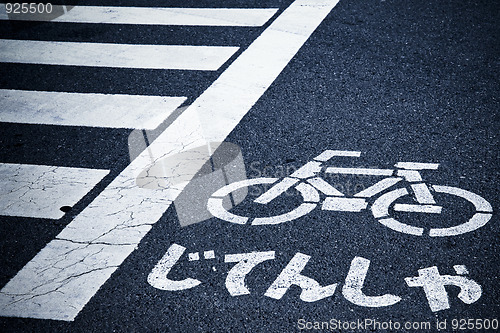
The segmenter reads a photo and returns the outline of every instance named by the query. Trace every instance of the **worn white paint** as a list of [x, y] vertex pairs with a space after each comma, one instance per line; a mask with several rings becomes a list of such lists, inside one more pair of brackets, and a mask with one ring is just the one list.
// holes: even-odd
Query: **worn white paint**
[[413, 170], [436, 170], [440, 164], [436, 163], [428, 163], [408, 162], [399, 162], [395, 164], [395, 167], [404, 169]]
[[248, 179], [232, 183], [221, 188], [213, 193], [212, 197], [218, 197], [222, 198], [239, 189], [251, 186], [263, 184], [271, 184], [277, 181], [279, 178], [255, 178], [251, 179]]
[[298, 179], [294, 179], [292, 178], [286, 177], [278, 183], [274, 185], [268, 190], [254, 200], [257, 203], [262, 204], [266, 204], [268, 203], [280, 195], [286, 192], [287, 190], [298, 182]]
[[415, 196], [417, 201], [421, 204], [435, 204], [435, 201], [427, 185], [423, 183], [420, 183], [416, 184], [411, 184], [411, 187]]
[[422, 180], [421, 176], [419, 171], [415, 170], [397, 170], [397, 176], [402, 177], [407, 181], [410, 182], [421, 182]]
[[316, 175], [320, 172], [322, 167], [322, 163], [317, 161], [310, 161], [291, 174], [290, 177], [293, 177], [303, 179], [315, 176]]
[[38, 165], [18, 164], [0, 163], [0, 215], [55, 219], [63, 217], [65, 213], [59, 209], [63, 206], [72, 207], [109, 173], [109, 170], [89, 169]]
[[[242, 26], [253, 27], [262, 26], [276, 13], [277, 9], [271, 8], [177, 8], [119, 7], [97, 6], [75, 6], [68, 11], [64, 11], [66, 6], [54, 5], [52, 10], [66, 13], [49, 21], [54, 22], [89, 23], [124, 24], [159, 25], [205, 26]], [[48, 19], [43, 15], [24, 15], [15, 17], [19, 20], [38, 21], [45, 21]], [[4, 16], [0, 15], [0, 19], [6, 20], [9, 19], [7, 15]]]
[[310, 178], [306, 181], [313, 186], [319, 191], [326, 195], [335, 196], [343, 196], [345, 195], [332, 186], [327, 182], [321, 178], [317, 177], [313, 178]]
[[154, 129], [159, 125], [185, 101], [186, 97], [172, 97], [112, 94], [77, 93], [59, 92], [14, 90], [0, 89], [0, 121], [4, 122], [55, 125], [123, 128]]
[[[86, 281], [101, 281], [107, 279], [136, 247], [136, 244], [126, 244], [76, 243], [56, 239], [52, 241], [40, 252], [36, 256], [36, 260], [32, 260], [0, 291], [0, 316], [15, 317], [39, 318], [42, 310], [45, 318], [50, 318], [62, 320], [72, 320], [74, 309], [70, 310], [75, 304], [75, 300], [90, 299], [99, 289], [100, 285], [95, 283], [86, 283]], [[45, 300], [57, 302], [57, 306], [47, 307]]]
[[216, 70], [222, 65], [237, 51], [239, 47], [221, 46], [160, 45], [124, 44], [73, 42], [39, 41], [29, 40], [16, 40], [0, 39], [0, 62], [59, 65], [103, 67], [153, 69], [200, 70]]
[[402, 223], [398, 221], [393, 218], [383, 218], [378, 220], [381, 224], [395, 231], [407, 234], [418, 236], [422, 236], [424, 231], [424, 229], [422, 228], [409, 225]]
[[328, 167], [325, 172], [328, 173], [340, 174], [363, 175], [387, 176], [388, 176], [392, 175], [394, 171], [391, 169], [383, 169], [361, 168], [348, 168], [332, 167]]
[[445, 286], [448, 285], [459, 287], [460, 291], [458, 297], [461, 301], [467, 304], [471, 304], [477, 301], [482, 295], [482, 287], [474, 281], [465, 277], [461, 276], [440, 275], [437, 266], [431, 267], [417, 270], [420, 276], [404, 278], [407, 285], [411, 287], [422, 287], [427, 298], [431, 311], [435, 312], [451, 308], [450, 307], [449, 300]]
[[335, 156], [350, 157], [360, 157], [361, 153], [362, 152], [356, 151], [352, 151], [332, 150], [326, 150], [313, 159], [324, 162], [329, 160], [330, 159]]
[[[191, 278], [186, 278], [182, 280], [172, 280], [167, 277], [172, 268], [178, 261], [186, 249], [182, 246], [177, 244], [172, 244], [159, 262], [155, 266], [147, 278], [148, 283], [155, 288], [170, 291], [175, 291], [189, 289], [198, 286], [201, 282], [198, 280]], [[125, 253], [123, 256], [126, 258], [129, 253]]]
[[[222, 142], [268, 88], [338, 1], [334, 0], [296, 0], [235, 60], [213, 84], [189, 107], [141, 154], [85, 209], [50, 243], [40, 252], [0, 291], [0, 315], [40, 318], [72, 321], [92, 296], [132, 251], [184, 188], [186, 180], [168, 188], [144, 189], [136, 185], [136, 176], [151, 166], [151, 156], [160, 159], [207, 143], [208, 142]], [[53, 276], [44, 274], [39, 264], [46, 257], [45, 268], [56, 262], [67, 253], [62, 250], [50, 251], [54, 242], [69, 244], [80, 242], [85, 244], [68, 261], [68, 265], [79, 262], [90, 254], [85, 248], [90, 244], [101, 243], [104, 248], [119, 248], [118, 254], [106, 251], [100, 262], [115, 262], [115, 266], [97, 277], [85, 274], [93, 269], [87, 266], [73, 278], [79, 289], [91, 291], [78, 297], [69, 297], [71, 292], [61, 289], [64, 283], [55, 283], [41, 295], [33, 287], [55, 281]], [[22, 295], [8, 293], [4, 290], [15, 290], [17, 285], [23, 285]], [[63, 280], [69, 271], [63, 269], [57, 273]], [[167, 170], [175, 180], [178, 170]]]
[[324, 201], [322, 205], [322, 210], [337, 211], [355, 212], [359, 212], [367, 208], [367, 203], [365, 199], [359, 198], [354, 198], [332, 197], [327, 197]]
[[266, 252], [257, 252], [238, 254], [225, 255], [224, 261], [227, 263], [237, 262], [237, 264], [230, 269], [227, 275], [225, 283], [227, 289], [231, 296], [238, 296], [250, 294], [245, 282], [245, 278], [255, 266], [265, 261], [275, 259], [275, 251], [268, 251]]
[[440, 214], [442, 210], [441, 206], [430, 205], [408, 204], [395, 204], [394, 206], [394, 210], [396, 211], [407, 212], [428, 213], [433, 214]]
[[402, 196], [407, 195], [408, 193], [407, 189], [403, 188], [397, 189], [384, 194], [375, 200], [371, 207], [372, 212], [375, 218], [379, 218], [388, 216], [389, 214], [388, 210], [390, 205], [397, 199]]
[[262, 217], [256, 218], [252, 221], [251, 225], [271, 225], [278, 224], [294, 220], [310, 213], [318, 205], [311, 203], [302, 203], [301, 205], [290, 212], [279, 215], [268, 217]]
[[197, 261], [201, 258], [200, 257], [198, 252], [193, 252], [195, 253], [189, 253], [188, 256], [188, 260], [191, 261]]
[[403, 179], [401, 178], [394, 177], [391, 177], [383, 179], [382, 180], [371, 186], [361, 191], [354, 195], [356, 197], [361, 197], [366, 198], [371, 197], [377, 194], [394, 185]]
[[207, 250], [209, 251], [204, 251], [204, 254], [203, 255], [205, 259], [215, 259], [215, 252], [212, 250]]
[[467, 275], [469, 274], [468, 270], [465, 265], [454, 265], [453, 267], [456, 273], [460, 275]]
[[383, 307], [393, 305], [399, 302], [402, 299], [398, 296], [390, 294], [386, 294], [381, 296], [368, 296], [364, 294], [362, 290], [369, 267], [370, 261], [367, 259], [360, 257], [355, 257], [352, 261], [342, 291], [343, 296], [349, 301], [354, 304], [365, 307]]
[[323, 287], [315, 280], [301, 274], [302, 270], [304, 269], [310, 258], [310, 256], [298, 252], [291, 260], [272, 284], [266, 291], [265, 296], [280, 300], [292, 285], [296, 285], [302, 289], [300, 296], [300, 300], [307, 302], [313, 302], [332, 296], [336, 290], [337, 284], [335, 283]]
[[213, 216], [225, 221], [237, 224], [246, 224], [250, 217], [244, 217], [236, 215], [230, 212], [224, 207], [222, 198], [209, 198], [207, 204], [207, 209]]

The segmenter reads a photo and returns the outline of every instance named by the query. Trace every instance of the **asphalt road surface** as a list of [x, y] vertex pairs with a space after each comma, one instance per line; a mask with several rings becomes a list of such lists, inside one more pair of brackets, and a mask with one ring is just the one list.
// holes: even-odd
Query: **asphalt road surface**
[[492, 1], [337, 1], [332, 0], [242, 1], [83, 1], [51, 4], [62, 13], [56, 17], [7, 15], [8, 5], [0, 7], [0, 329], [4, 332], [280, 332], [311, 331], [356, 332], [480, 332], [494, 332], [499, 325], [499, 177], [499, 3]]

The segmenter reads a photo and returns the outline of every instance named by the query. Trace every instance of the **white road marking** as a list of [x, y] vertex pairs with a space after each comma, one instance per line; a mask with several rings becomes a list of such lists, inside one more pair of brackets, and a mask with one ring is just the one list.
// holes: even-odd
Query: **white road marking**
[[360, 157], [361, 153], [362, 152], [356, 151], [351, 151], [331, 150], [327, 150], [322, 153], [313, 159], [315, 160], [324, 162], [329, 160], [330, 159], [335, 156], [350, 157]]
[[456, 273], [460, 275], [467, 275], [469, 274], [468, 270], [465, 265], [454, 265], [453, 267]]
[[434, 228], [430, 229], [429, 234], [432, 237], [436, 237], [453, 236], [462, 234], [473, 231], [483, 226], [491, 219], [492, 215], [491, 213], [475, 213], [472, 218], [465, 223], [453, 227], [443, 228]]
[[310, 161], [301, 167], [296, 171], [289, 176], [292, 177], [299, 178], [303, 179], [315, 176], [316, 175], [320, 172], [323, 164], [317, 161]]
[[[94, 294], [133, 250], [179, 194], [188, 182], [184, 182], [171, 187], [154, 190], [143, 189], [135, 184], [137, 174], [151, 166], [150, 152], [157, 158], [166, 157], [206, 143], [223, 141], [268, 88], [317, 27], [336, 5], [339, 0], [296, 0], [225, 70], [223, 74], [150, 145], [148, 150], [139, 155], [119, 176], [50, 243], [35, 256], [0, 292], [0, 315], [72, 321]], [[74, 270], [62, 269], [57, 272], [57, 279], [44, 273], [45, 267], [49, 267], [62, 258], [70, 262], [64, 267], [72, 267], [71, 262], [78, 263], [90, 254], [86, 247], [95, 242], [100, 243], [103, 249], [101, 263], [114, 262], [115, 266], [99, 276], [92, 276], [93, 267], [86, 267], [76, 276]], [[77, 250], [71, 258], [67, 258], [65, 250], [52, 251], [55, 242], [67, 244], [81, 242], [85, 244], [81, 249]], [[34, 288], [39, 285], [51, 285], [44, 293], [40, 293]], [[86, 294], [73, 297], [75, 289], [84, 290]], [[68, 286], [67, 279], [71, 279], [74, 284]], [[118, 253], [112, 252], [113, 248], [119, 248]], [[178, 170], [172, 171], [172, 179]]]
[[204, 258], [207, 259], [215, 259], [215, 252], [212, 250], [208, 250], [210, 251], [204, 251]]
[[445, 286], [449, 285], [459, 287], [460, 291], [458, 294], [458, 298], [463, 302], [467, 304], [471, 304], [477, 301], [482, 295], [482, 287], [474, 281], [462, 276], [440, 275], [437, 266], [417, 270], [420, 276], [404, 278], [407, 285], [411, 287], [422, 287], [426, 296], [430, 307], [433, 312], [444, 310], [450, 308], [449, 299]]
[[[126, 24], [159, 25], [207, 26], [244, 26], [253, 27], [262, 26], [276, 13], [277, 9], [271, 8], [158, 8], [136, 7], [116, 7], [94, 6], [75, 6], [65, 14], [49, 21], [54, 22], [91, 23]], [[25, 15], [23, 16], [12, 16], [17, 20], [40, 21], [45, 21], [48, 19], [43, 15]], [[53, 5], [53, 10], [62, 12], [64, 6]], [[0, 19], [5, 20], [9, 19], [7, 15], [0, 15]]]
[[153, 96], [106, 94], [56, 92], [12, 90], [0, 89], [0, 121], [4, 122], [38, 124], [119, 128], [155, 129], [159, 125], [187, 99], [184, 97], [169, 97]]
[[389, 192], [384, 194], [374, 201], [371, 207], [372, 212], [375, 218], [379, 218], [388, 216], [389, 214], [388, 210], [390, 205], [397, 199], [402, 196], [409, 194], [406, 188], [401, 188]]
[[237, 264], [231, 268], [226, 278], [225, 284], [227, 289], [231, 296], [238, 296], [250, 294], [245, 282], [246, 275], [256, 266], [265, 261], [275, 259], [275, 251], [268, 251], [266, 252], [258, 252], [239, 254], [235, 254], [225, 255], [224, 262], [228, 263], [237, 262]]
[[189, 253], [188, 256], [188, 260], [191, 261], [196, 261], [200, 259], [199, 254], [200, 253], [196, 252], [194, 253]]
[[200, 70], [216, 70], [222, 65], [237, 51], [239, 47], [219, 46], [160, 45], [122, 44], [100, 43], [68, 42], [40, 41], [26, 40], [13, 40], [1, 39], [0, 44], [0, 62], [59, 65], [107, 67], [126, 68], [157, 69]]
[[332, 186], [327, 182], [321, 178], [317, 177], [315, 178], [311, 178], [307, 179], [307, 182], [326, 195], [337, 196], [344, 196], [344, 194], [339, 191]]
[[[188, 278], [181, 280], [170, 280], [167, 276], [172, 268], [180, 258], [186, 249], [185, 247], [177, 244], [172, 244], [159, 262], [155, 266], [147, 278], [148, 283], [155, 288], [163, 290], [172, 291], [188, 289], [198, 286], [201, 282], [199, 280]], [[122, 254], [122, 261], [136, 248], [134, 247]], [[72, 304], [71, 300], [67, 300], [64, 298], [57, 297], [59, 301], [63, 301]], [[91, 286], [95, 289], [94, 294], [100, 286], [99, 284], [94, 284]], [[103, 277], [107, 279], [112, 272]], [[71, 320], [71, 318], [61, 319], [59, 320]], [[120, 261], [115, 268], [116, 269], [121, 263]], [[61, 317], [61, 313], [55, 316], [57, 317]], [[77, 282], [81, 282], [81, 280], [76, 278]], [[81, 252], [76, 254], [81, 256]], [[91, 293], [89, 300], [93, 295]], [[48, 293], [52, 294], [49, 289]], [[76, 299], [82, 299], [80, 297]], [[64, 314], [68, 316], [70, 314]]]
[[398, 182], [402, 180], [402, 178], [390, 177], [391, 178], [386, 178], [369, 187], [354, 195], [356, 197], [361, 197], [366, 198], [371, 197], [377, 194], [394, 185]]
[[316, 208], [317, 204], [309, 203], [302, 203], [300, 206], [290, 212], [275, 216], [255, 218], [251, 224], [254, 225], [271, 225], [278, 224], [290, 221], [306, 215], [310, 212], [315, 208]]
[[364, 294], [362, 290], [367, 273], [369, 268], [370, 262], [369, 260], [361, 257], [355, 257], [352, 261], [342, 291], [343, 296], [352, 303], [360, 306], [369, 307], [383, 307], [393, 305], [401, 301], [401, 298], [395, 295], [387, 294], [380, 296], [368, 296]]
[[229, 212], [224, 208], [223, 203], [223, 198], [208, 198], [207, 209], [213, 216], [225, 221], [237, 224], [246, 224], [249, 219], [248, 217], [244, 217], [233, 214]]
[[328, 167], [325, 172], [327, 173], [342, 174], [363, 175], [379, 175], [390, 176], [394, 173], [392, 169], [383, 169], [361, 168], [348, 168], [332, 167]]
[[337, 211], [355, 212], [359, 212], [363, 210], [367, 207], [367, 203], [365, 199], [361, 198], [355, 198], [333, 197], [327, 197], [322, 205], [322, 210]]
[[435, 204], [435, 201], [427, 185], [423, 183], [420, 183], [416, 184], [411, 184], [411, 187], [415, 195], [417, 202], [423, 204]]
[[442, 210], [441, 206], [430, 205], [408, 204], [394, 204], [394, 211], [409, 212], [427, 213], [436, 214], [440, 214]]
[[298, 181], [299, 180], [287, 177], [286, 177], [278, 183], [273, 186], [268, 190], [257, 198], [255, 200], [256, 203], [262, 204], [266, 204], [285, 192], [291, 187], [297, 183]]
[[438, 185], [432, 185], [432, 188], [437, 192], [441, 193], [445, 193], [458, 196], [471, 202], [475, 207], [476, 211], [485, 213], [488, 212], [490, 213], [493, 212], [492, 207], [490, 203], [480, 196], [476, 194], [469, 191], [454, 187]]
[[39, 165], [17, 164], [9, 164], [1, 163], [0, 168], [0, 215], [31, 217], [53, 219], [59, 219], [65, 214], [59, 209], [64, 206], [72, 207], [109, 173], [109, 170], [87, 169]]
[[439, 167], [439, 163], [428, 163], [408, 162], [399, 162], [395, 164], [395, 167], [404, 169], [415, 170], [435, 170]]
[[232, 183], [221, 188], [211, 195], [214, 197], [220, 197], [222, 198], [237, 190], [241, 188], [247, 187], [255, 185], [266, 184], [271, 184], [277, 181], [279, 179], [277, 178], [255, 178], [251, 179], [248, 179]]
[[313, 279], [303, 275], [301, 273], [310, 259], [310, 256], [301, 253], [297, 253], [288, 264], [268, 289], [265, 294], [265, 296], [280, 300], [292, 285], [296, 285], [302, 289], [300, 296], [300, 300], [307, 302], [314, 302], [333, 295], [337, 286], [336, 283], [323, 287], [318, 282]]
[[407, 181], [410, 182], [421, 182], [422, 180], [421, 176], [419, 171], [413, 170], [397, 170], [397, 176], [402, 177]]
[[399, 232], [418, 236], [422, 236], [424, 231], [424, 229], [419, 227], [411, 226], [400, 222], [392, 218], [382, 218], [384, 219], [379, 219], [378, 221], [385, 226], [391, 229]]

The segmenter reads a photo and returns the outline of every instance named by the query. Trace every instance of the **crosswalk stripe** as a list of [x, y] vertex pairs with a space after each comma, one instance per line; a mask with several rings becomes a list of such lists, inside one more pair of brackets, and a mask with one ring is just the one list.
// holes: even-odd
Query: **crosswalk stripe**
[[[183, 189], [188, 182], [176, 183], [176, 177], [186, 178], [183, 162], [176, 168], [165, 170], [165, 178], [175, 185], [153, 189], [140, 188], [136, 183], [136, 176], [151, 167], [151, 155], [157, 159], [168, 157], [212, 141], [223, 141], [272, 83], [317, 27], [335, 6], [339, 0], [296, 0], [235, 60], [213, 84], [188, 108], [141, 154], [88, 206], [50, 243], [35, 256], [0, 292], [0, 315], [72, 321], [96, 292], [134, 249]], [[47, 267], [56, 267], [48, 272]]]
[[38, 124], [99, 127], [149, 129], [154, 129], [160, 124], [185, 101], [186, 97], [169, 97], [133, 95], [78, 93], [35, 91], [14, 90], [0, 89], [0, 121], [4, 122]]
[[0, 163], [0, 215], [55, 219], [60, 218], [65, 214], [59, 209], [64, 206], [72, 207], [98, 183], [102, 178], [108, 174], [109, 170], [75, 168], [39, 165], [17, 164]]
[[62, 65], [132, 68], [165, 69], [192, 70], [216, 70], [222, 65], [237, 51], [239, 47], [221, 46], [157, 45], [118, 44], [102, 43], [63, 42], [1, 39], [0, 44], [0, 62]]
[[[63, 15], [50, 20], [52, 22], [93, 23], [128, 24], [157, 25], [213, 26], [242, 26], [253, 27], [262, 26], [276, 13], [277, 9], [271, 8], [159, 8], [134, 7], [116, 7], [94, 6], [75, 6], [68, 11]], [[48, 20], [46, 15], [36, 14], [30, 15], [12, 15], [17, 20], [42, 21]], [[63, 6], [53, 6], [55, 12], [64, 13]], [[0, 20], [7, 20], [10, 18], [6, 15], [0, 16]]]

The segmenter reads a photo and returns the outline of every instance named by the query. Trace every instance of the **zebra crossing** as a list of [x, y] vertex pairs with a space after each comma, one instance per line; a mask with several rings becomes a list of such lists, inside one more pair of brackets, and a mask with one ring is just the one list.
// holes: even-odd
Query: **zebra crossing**
[[[233, 11], [226, 9], [167, 9], [176, 13], [166, 21], [163, 17], [165, 9], [159, 8], [140, 9], [146, 14], [127, 19], [137, 8], [110, 9], [74, 7], [72, 16], [61, 16], [57, 22], [88, 22], [92, 12], [101, 13], [93, 17], [93, 23], [142, 24], [151, 16], [152, 24], [195, 25], [201, 22], [208, 26], [261, 26], [275, 18], [245, 50], [232, 46], [140, 45], [116, 45], [108, 43], [94, 43], [0, 40], [0, 61], [61, 66], [88, 66], [92, 69], [96, 67], [170, 69], [192, 71], [215, 71], [224, 66], [228, 66], [205, 91], [175, 119], [146, 150], [136, 158], [79, 214], [13, 278], [0, 291], [0, 316], [24, 317], [72, 321], [92, 297], [127, 257], [180, 193], [186, 184], [185, 178], [173, 186], [151, 190], [136, 186], [137, 175], [151, 167], [151, 156], [157, 159], [214, 142], [222, 142], [268, 88], [330, 11], [338, 3], [334, 0], [297, 0], [275, 17], [279, 9], [238, 9]], [[151, 129], [156, 127], [191, 96], [160, 96], [118, 95], [78, 92], [30, 91], [1, 89], [0, 122], [40, 124], [51, 126], [89, 126], [111, 128]], [[172, 180], [183, 172], [174, 168], [162, 176]], [[7, 195], [3, 201], [14, 200]], [[41, 172], [42, 178], [50, 172]]]
[[[47, 91], [0, 89], [0, 121], [9, 123], [99, 127], [110, 128], [155, 129], [181, 105], [188, 99], [183, 96], [161, 96]], [[37, 64], [88, 67], [102, 67], [170, 70], [214, 71], [220, 68], [240, 47], [233, 46], [175, 45], [155, 45], [22, 40], [0, 39], [0, 63]], [[51, 22], [61, 22], [103, 24], [123, 24], [144, 25], [261, 26], [275, 14], [278, 9], [212, 8], [167, 8], [75, 6], [65, 14], [54, 19]], [[41, 183], [45, 182], [44, 174], [54, 181], [52, 173], [45, 173], [46, 166], [37, 167], [32, 164], [29, 169], [21, 168], [24, 172], [17, 173], [15, 177], [7, 173], [10, 183], [30, 185], [29, 179], [34, 177]], [[17, 191], [11, 191], [2, 195], [1, 203], [3, 208], [0, 213], [6, 215], [31, 216], [16, 197]], [[41, 193], [28, 189], [29, 194], [33, 196], [30, 205], [36, 207], [38, 202], [46, 204], [46, 199], [53, 196], [46, 191]], [[52, 213], [43, 214], [32, 212], [31, 217], [61, 217], [61, 211], [53, 208], [62, 206], [54, 201], [54, 207], [37, 207], [41, 209], [52, 210]], [[58, 168], [58, 174], [77, 187], [69, 169]], [[22, 20], [44, 20], [43, 15], [21, 16]], [[102, 178], [89, 177], [94, 181], [83, 187], [88, 190], [90, 185], [95, 186]], [[92, 175], [94, 170], [79, 168], [80, 172]], [[80, 197], [70, 202], [74, 204], [85, 194], [78, 190]], [[9, 164], [4, 164], [2, 169], [11, 171]], [[0, 20], [9, 20], [8, 15], [1, 15]], [[2, 191], [7, 192], [10, 187], [4, 186]], [[55, 6], [55, 10], [62, 9], [63, 6]], [[5, 10], [5, 5], [1, 4], [0, 10]], [[68, 175], [63, 175], [63, 170], [68, 170]]]

